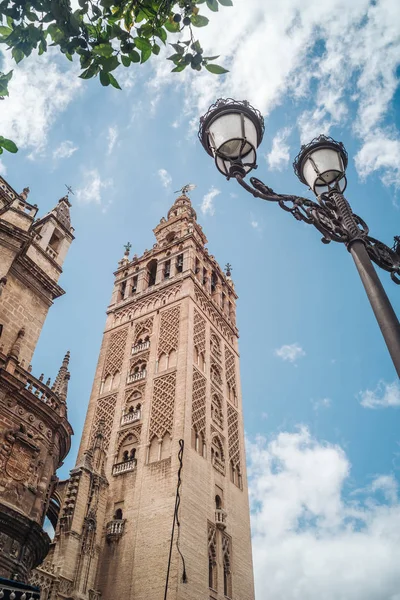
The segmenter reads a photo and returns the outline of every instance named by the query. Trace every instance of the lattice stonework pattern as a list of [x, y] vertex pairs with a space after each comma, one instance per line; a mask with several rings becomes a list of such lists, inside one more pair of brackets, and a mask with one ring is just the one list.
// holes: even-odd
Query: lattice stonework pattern
[[95, 415], [93, 421], [91, 432], [91, 444], [94, 436], [97, 432], [100, 420], [104, 422], [103, 428], [104, 442], [104, 447], [107, 451], [109, 444], [114, 418], [117, 394], [113, 394], [113, 395], [99, 399], [97, 403]]
[[237, 411], [231, 406], [229, 404], [227, 408], [228, 426], [228, 438], [229, 458], [234, 466], [240, 468], [240, 447], [239, 436], [238, 415]]
[[175, 397], [176, 379], [176, 372], [157, 378], [154, 382], [153, 400], [152, 401], [149, 439], [151, 440], [154, 435], [161, 440], [166, 433], [172, 435]]
[[180, 313], [180, 305], [178, 305], [161, 313], [160, 333], [158, 351], [158, 356], [163, 353], [169, 355], [172, 350], [177, 351], [178, 347], [179, 339]]
[[206, 421], [206, 378], [195, 368], [193, 368], [193, 381], [192, 404], [192, 427], [199, 433], [205, 433]]
[[153, 317], [149, 317], [137, 323], [136, 322], [135, 329], [134, 338], [135, 342], [141, 337], [142, 337], [146, 334], [150, 334], [152, 333], [153, 325]]
[[199, 354], [205, 354], [205, 339], [206, 327], [205, 320], [203, 319], [198, 311], [194, 310], [194, 323], [193, 340], [194, 346], [197, 350]]
[[104, 368], [103, 379], [104, 379], [109, 375], [114, 375], [118, 370], [120, 372], [123, 361], [127, 336], [128, 328], [126, 328], [112, 334], [109, 341]]
[[227, 347], [225, 347], [225, 360], [226, 380], [228, 384], [231, 388], [236, 390], [236, 375], [235, 358], [233, 352]]

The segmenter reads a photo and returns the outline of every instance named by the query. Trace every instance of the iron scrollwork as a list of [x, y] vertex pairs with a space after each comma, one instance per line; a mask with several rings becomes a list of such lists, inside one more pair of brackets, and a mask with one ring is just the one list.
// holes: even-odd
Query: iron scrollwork
[[349, 249], [352, 242], [359, 240], [363, 242], [372, 261], [391, 274], [391, 279], [400, 286], [400, 236], [395, 237], [395, 245], [391, 248], [369, 235], [369, 228], [362, 218], [353, 213], [347, 201], [342, 195], [335, 191], [324, 194], [318, 197], [318, 202], [298, 196], [279, 194], [255, 177], [250, 178], [251, 186], [239, 175], [235, 176], [240, 185], [254, 196], [269, 201], [278, 203], [283, 210], [292, 214], [295, 219], [313, 225], [322, 235], [321, 241], [326, 244], [332, 241], [344, 243]]

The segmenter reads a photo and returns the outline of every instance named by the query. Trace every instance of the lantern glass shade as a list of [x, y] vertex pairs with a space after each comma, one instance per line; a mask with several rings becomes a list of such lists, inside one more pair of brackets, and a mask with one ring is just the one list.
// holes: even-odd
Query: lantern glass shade
[[210, 123], [208, 129], [209, 143], [213, 153], [225, 158], [233, 160], [240, 158], [245, 159], [258, 145], [258, 136], [256, 126], [248, 116], [242, 112], [226, 110], [228, 111], [216, 115], [215, 119]]
[[326, 192], [335, 188], [343, 192], [347, 183], [345, 173], [347, 162], [347, 157], [338, 143], [334, 143], [321, 141], [308, 148], [300, 159], [298, 167], [300, 179], [310, 187], [316, 195]]

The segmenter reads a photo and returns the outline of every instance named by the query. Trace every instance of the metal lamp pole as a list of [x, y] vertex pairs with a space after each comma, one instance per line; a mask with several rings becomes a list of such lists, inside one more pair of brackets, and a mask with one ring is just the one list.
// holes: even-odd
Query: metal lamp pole
[[370, 236], [368, 226], [358, 215], [354, 214], [347, 200], [343, 195], [346, 185], [347, 152], [342, 144], [326, 136], [320, 136], [302, 148], [293, 165], [298, 178], [313, 190], [317, 198], [317, 202], [294, 195], [278, 194], [257, 178], [250, 177], [250, 186], [243, 178], [256, 166], [256, 149], [262, 141], [264, 130], [264, 121], [260, 113], [246, 102], [219, 99], [200, 120], [199, 137], [207, 153], [214, 157], [218, 170], [229, 179], [234, 178], [247, 191], [256, 197], [277, 203], [282, 209], [290, 213], [298, 220], [313, 225], [322, 235], [322, 242], [327, 244], [332, 241], [344, 243], [352, 256], [398, 375], [400, 378], [400, 324], [371, 261], [390, 273], [393, 281], [400, 286], [400, 236], [395, 237], [393, 249]]

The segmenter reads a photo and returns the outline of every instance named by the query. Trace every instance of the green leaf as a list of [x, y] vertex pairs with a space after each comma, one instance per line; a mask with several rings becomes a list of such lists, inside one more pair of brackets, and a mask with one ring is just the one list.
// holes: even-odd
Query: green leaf
[[233, 6], [233, 4], [232, 0], [218, 0], [221, 5], [226, 6]]
[[112, 44], [105, 43], [101, 43], [93, 48], [93, 52], [101, 56], [106, 57], [110, 57], [113, 53], [113, 49], [111, 45]]
[[24, 54], [22, 50], [16, 47], [15, 46], [12, 50], [12, 56], [17, 64], [24, 58]]
[[146, 49], [141, 51], [141, 62], [142, 64], [147, 61], [150, 57], [152, 53], [152, 50], [150, 46], [150, 49]]
[[110, 83], [110, 74], [104, 71], [100, 71], [100, 81], [103, 86], [108, 86]]
[[108, 73], [111, 85], [115, 88], [121, 90], [121, 88], [118, 83], [117, 81], [111, 73]]
[[196, 27], [202, 27], [206, 26], [209, 22], [209, 20], [208, 18], [201, 15], [195, 15], [191, 17], [192, 24]]
[[173, 69], [172, 70], [171, 72], [180, 72], [184, 70], [186, 68], [187, 64], [181, 64], [179, 65]]
[[43, 39], [40, 43], [39, 45], [39, 49], [38, 54], [41, 55], [45, 52], [47, 51], [47, 44], [46, 40]]
[[204, 60], [214, 60], [218, 59], [220, 55], [215, 55], [217, 56], [207, 57], [203, 57]]
[[122, 63], [125, 67], [129, 67], [131, 63], [131, 61], [130, 57], [125, 55], [121, 55], [121, 61]]
[[0, 26], [0, 35], [5, 36], [9, 36], [13, 31], [14, 30], [6, 26]]
[[165, 43], [167, 39], [167, 33], [163, 27], [161, 27], [157, 29], [156, 32], [157, 37], [159, 37], [164, 44], [166, 44]]
[[135, 50], [133, 50], [129, 53], [129, 57], [131, 61], [131, 62], [135, 63], [139, 63], [140, 61], [140, 57], [139, 53]]
[[182, 55], [178, 54], [174, 54], [168, 57], [167, 56], [167, 60], [171, 60], [172, 62], [177, 63], [182, 59]]
[[158, 44], [154, 43], [152, 49], [153, 54], [158, 55], [160, 52], [160, 46]]
[[208, 71], [214, 74], [223, 74], [229, 72], [229, 71], [218, 65], [213, 64], [209, 64], [204, 67], [208, 70]]
[[73, 59], [70, 53], [66, 52], [65, 55], [68, 60], [72, 62], [73, 60]]
[[141, 37], [136, 37], [134, 40], [136, 47], [143, 52], [144, 51], [149, 51], [151, 55], [151, 44], [148, 40]]
[[217, 0], [206, 0], [207, 4], [208, 7], [211, 11], [216, 12], [220, 9], [219, 8]]
[[101, 66], [103, 67], [104, 71], [109, 72], [115, 69], [119, 66], [120, 62], [116, 56], [111, 56], [113, 57], [106, 58], [102, 58], [100, 61]]
[[164, 24], [165, 29], [169, 32], [172, 33], [178, 33], [180, 29], [180, 27], [179, 23], [175, 23], [175, 22], [171, 20], [167, 20]]
[[177, 54], [182, 55], [183, 55], [185, 50], [183, 46], [179, 44], [175, 44], [171, 43], [170, 45], [174, 48]]
[[88, 69], [81, 73], [79, 77], [83, 79], [88, 79], [98, 74], [99, 69], [98, 65], [93, 62], [89, 67]]
[[9, 152], [14, 153], [18, 152], [18, 149], [15, 143], [11, 140], [1, 137], [0, 140], [0, 144], [3, 148]]

